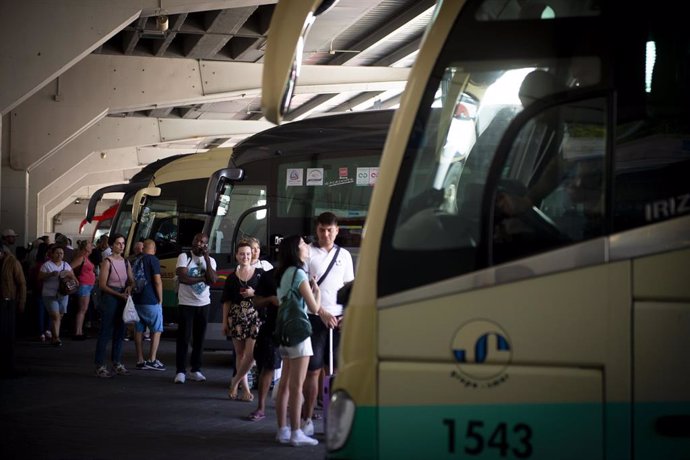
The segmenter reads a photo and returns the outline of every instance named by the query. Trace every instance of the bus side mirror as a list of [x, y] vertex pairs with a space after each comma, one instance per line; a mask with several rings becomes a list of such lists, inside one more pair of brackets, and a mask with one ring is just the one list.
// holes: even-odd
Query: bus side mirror
[[287, 111], [294, 92], [301, 65], [305, 39], [316, 16], [322, 14], [336, 4], [337, 0], [283, 0], [278, 3], [273, 13], [269, 29], [262, 79], [262, 110], [267, 120], [279, 125], [284, 115]]
[[142, 208], [146, 202], [146, 196], [160, 196], [162, 190], [158, 187], [147, 187], [141, 189], [136, 193], [133, 201], [132, 214], [132, 223], [139, 222], [139, 218], [140, 214]]
[[161, 187], [145, 187], [137, 191], [134, 197], [132, 207], [132, 217], [130, 229], [129, 228], [124, 254], [129, 254], [132, 244], [132, 240], [134, 236], [134, 229], [140, 218], [141, 210], [146, 203], [146, 196], [160, 196], [161, 192]]
[[229, 182], [244, 180], [244, 170], [240, 168], [224, 168], [213, 173], [209, 179], [206, 190], [204, 208], [206, 214], [215, 214], [221, 197], [223, 193], [225, 185]]

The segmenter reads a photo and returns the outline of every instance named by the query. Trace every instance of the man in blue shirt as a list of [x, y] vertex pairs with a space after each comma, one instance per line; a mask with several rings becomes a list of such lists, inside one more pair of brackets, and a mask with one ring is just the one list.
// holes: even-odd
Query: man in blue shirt
[[[142, 254], [138, 256], [132, 264], [132, 269], [135, 279], [135, 285], [132, 296], [140, 321], [135, 324], [135, 342], [137, 357], [136, 369], [147, 370], [165, 371], [165, 366], [157, 358], [157, 352], [163, 327], [163, 320], [162, 303], [163, 297], [162, 282], [160, 272], [160, 263], [155, 255], [156, 245], [152, 239], [145, 240]], [[149, 359], [144, 361], [143, 346], [143, 334], [147, 326], [151, 333], [151, 342]]]

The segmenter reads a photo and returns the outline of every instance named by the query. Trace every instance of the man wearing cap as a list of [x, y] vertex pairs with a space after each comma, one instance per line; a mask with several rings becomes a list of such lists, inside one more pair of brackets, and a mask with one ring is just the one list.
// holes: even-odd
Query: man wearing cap
[[16, 255], [16, 238], [18, 235], [13, 229], [9, 228], [3, 230], [2, 235], [2, 243], [6, 248], [10, 252], [14, 255]]

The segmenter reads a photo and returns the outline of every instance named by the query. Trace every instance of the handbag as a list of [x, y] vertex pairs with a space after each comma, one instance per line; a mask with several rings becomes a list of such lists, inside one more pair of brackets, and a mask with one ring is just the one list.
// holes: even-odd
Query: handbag
[[58, 293], [62, 296], [68, 296], [77, 292], [79, 286], [79, 282], [75, 278], [64, 276], [60, 276], [59, 279], [58, 289]]
[[274, 340], [278, 345], [287, 346], [295, 346], [311, 336], [312, 332], [312, 327], [304, 308], [304, 300], [298, 290], [294, 288], [294, 281], [298, 269], [295, 269], [289, 291], [281, 298], [276, 320], [276, 327], [273, 336]]
[[135, 323], [141, 321], [135, 307], [132, 297], [128, 296], [126, 304], [124, 309], [122, 318], [124, 323]]

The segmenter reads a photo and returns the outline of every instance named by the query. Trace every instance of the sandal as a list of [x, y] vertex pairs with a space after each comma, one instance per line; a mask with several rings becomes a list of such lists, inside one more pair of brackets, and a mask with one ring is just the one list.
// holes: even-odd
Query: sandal
[[250, 421], [259, 421], [264, 419], [265, 415], [263, 411], [259, 410], [255, 410], [255, 411], [249, 414], [248, 419]]

